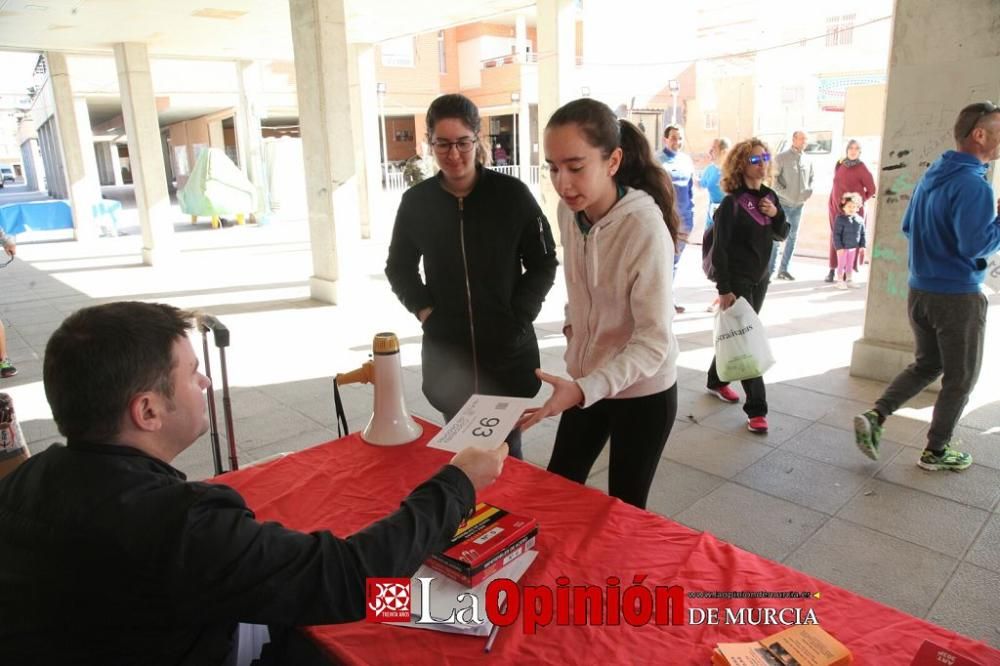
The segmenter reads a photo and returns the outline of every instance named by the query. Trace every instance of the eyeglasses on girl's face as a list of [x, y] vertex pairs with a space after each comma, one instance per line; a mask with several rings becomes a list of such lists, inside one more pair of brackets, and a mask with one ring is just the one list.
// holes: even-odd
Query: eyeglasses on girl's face
[[749, 156], [748, 160], [749, 164], [754, 165], [759, 165], [763, 163], [767, 163], [771, 160], [771, 155], [765, 151], [764, 153], [757, 155], [753, 155]]
[[464, 137], [455, 141], [436, 140], [431, 143], [437, 155], [446, 156], [453, 147], [460, 153], [469, 153], [474, 149], [476, 142], [475, 138]]

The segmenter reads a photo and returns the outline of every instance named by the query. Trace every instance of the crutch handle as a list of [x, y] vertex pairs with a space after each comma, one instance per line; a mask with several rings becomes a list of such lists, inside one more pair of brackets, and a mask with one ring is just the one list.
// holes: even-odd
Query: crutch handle
[[230, 334], [229, 329], [214, 316], [210, 314], [200, 314], [197, 318], [197, 323], [199, 331], [203, 333], [210, 331], [213, 333], [213, 337], [215, 344], [218, 348], [228, 347], [230, 343]]

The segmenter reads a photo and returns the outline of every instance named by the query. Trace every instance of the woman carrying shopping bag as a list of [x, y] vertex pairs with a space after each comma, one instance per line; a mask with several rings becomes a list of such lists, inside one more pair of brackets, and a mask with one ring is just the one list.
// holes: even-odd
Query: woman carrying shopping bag
[[[735, 145], [728, 154], [723, 167], [722, 188], [727, 194], [716, 211], [712, 252], [720, 309], [728, 309], [742, 296], [759, 314], [769, 285], [768, 265], [773, 242], [784, 240], [790, 229], [774, 191], [764, 184], [769, 177], [771, 156], [766, 145], [755, 137]], [[768, 432], [766, 392], [763, 378], [759, 376], [741, 381], [746, 397], [744, 410], [748, 418], [747, 427], [752, 432], [763, 434]], [[708, 372], [707, 390], [730, 404], [739, 402], [739, 395], [719, 377], [714, 357]]]

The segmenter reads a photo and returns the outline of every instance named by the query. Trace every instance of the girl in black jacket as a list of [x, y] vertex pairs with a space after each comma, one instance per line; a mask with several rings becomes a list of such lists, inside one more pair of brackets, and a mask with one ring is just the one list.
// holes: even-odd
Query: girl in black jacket
[[[485, 153], [480, 141], [480, 117], [475, 104], [460, 94], [437, 97], [426, 114], [427, 136], [441, 170], [436, 177], [417, 184], [404, 194], [396, 218], [385, 271], [393, 290], [404, 306], [421, 320], [424, 331], [422, 350], [423, 391], [430, 403], [450, 421], [472, 393], [533, 397], [541, 386], [533, 371], [541, 364], [533, 323], [555, 278], [558, 263], [550, 227], [528, 187], [519, 180], [482, 167]], [[520, 433], [516, 430], [508, 440], [512, 456], [521, 458]], [[422, 258], [425, 280], [420, 279], [419, 266]]]

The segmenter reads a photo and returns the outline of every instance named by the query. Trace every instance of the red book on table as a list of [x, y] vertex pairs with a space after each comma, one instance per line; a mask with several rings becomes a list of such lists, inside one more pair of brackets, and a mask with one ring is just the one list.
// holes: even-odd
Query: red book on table
[[532, 518], [510, 513], [498, 507], [484, 503], [478, 503], [472, 515], [460, 524], [448, 547], [441, 553], [433, 555], [425, 562], [428, 566], [466, 585], [474, 586], [518, 557], [533, 546], [538, 530], [537, 520]]

